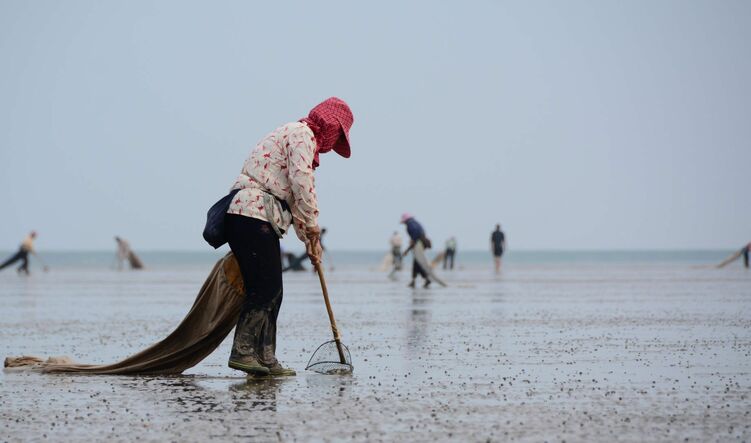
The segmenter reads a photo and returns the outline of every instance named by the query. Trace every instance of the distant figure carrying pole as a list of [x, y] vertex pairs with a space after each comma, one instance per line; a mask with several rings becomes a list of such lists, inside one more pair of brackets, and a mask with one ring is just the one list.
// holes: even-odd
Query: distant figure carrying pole
[[744, 262], [744, 266], [749, 269], [749, 253], [751, 249], [751, 243], [748, 243], [747, 245], [732, 254], [722, 262], [716, 266], [717, 268], [721, 268], [725, 266], [743, 256]]
[[[20, 267], [17, 270], [18, 273], [24, 273], [28, 276], [30, 274], [28, 266], [28, 257], [29, 253], [33, 254], [38, 257], [34, 248], [33, 242], [37, 235], [35, 231], [31, 231], [29, 235], [23, 240], [17, 252], [0, 265], [0, 270], [13, 264], [18, 261], [22, 262]], [[47, 270], [45, 265], [45, 271]]]
[[492, 232], [490, 242], [491, 246], [491, 250], [493, 254], [495, 267], [495, 272], [500, 274], [501, 266], [501, 259], [503, 254], [506, 247], [506, 242], [504, 233], [501, 230], [500, 224], [497, 224], [495, 229], [496, 230]]
[[139, 257], [134, 253], [130, 247], [129, 243], [125, 240], [115, 235], [115, 240], [117, 243], [118, 250], [117, 251], [117, 269], [121, 270], [125, 261], [129, 262], [131, 269], [143, 269], [143, 264]]

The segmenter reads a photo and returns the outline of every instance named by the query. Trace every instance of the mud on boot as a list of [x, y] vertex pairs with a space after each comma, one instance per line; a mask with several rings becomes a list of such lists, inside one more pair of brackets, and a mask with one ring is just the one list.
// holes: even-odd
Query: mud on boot
[[279, 377], [282, 376], [296, 376], [296, 371], [290, 368], [285, 368], [278, 361], [272, 365], [268, 367], [269, 372], [269, 376]]
[[243, 371], [249, 374], [256, 375], [268, 375], [270, 372], [269, 368], [264, 366], [254, 357], [247, 356], [245, 357], [230, 357], [228, 364], [230, 368]]

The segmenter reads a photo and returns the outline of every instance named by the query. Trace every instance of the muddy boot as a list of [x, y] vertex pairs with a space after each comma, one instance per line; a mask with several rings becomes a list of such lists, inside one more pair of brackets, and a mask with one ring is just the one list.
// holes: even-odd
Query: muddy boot
[[269, 376], [279, 377], [284, 376], [296, 376], [296, 371], [290, 368], [285, 368], [277, 361], [276, 363], [268, 368], [269, 372]]
[[229, 367], [233, 369], [240, 370], [252, 375], [261, 375], [259, 376], [267, 375], [271, 372], [269, 369], [259, 363], [255, 357], [249, 357], [230, 357], [228, 364]]
[[258, 359], [257, 349], [259, 340], [259, 334], [265, 323], [267, 314], [265, 311], [251, 311], [242, 314], [236, 328], [232, 349], [228, 364], [228, 367], [246, 372], [250, 374], [265, 375], [269, 373], [269, 369], [261, 364]]
[[290, 374], [286, 372], [290, 371], [281, 366], [275, 356], [277, 327], [276, 324], [282, 298], [281, 292], [275, 296], [264, 310], [267, 314], [264, 322], [260, 328], [257, 352], [259, 356], [259, 360], [261, 364], [270, 369], [271, 375], [295, 375], [294, 371]]

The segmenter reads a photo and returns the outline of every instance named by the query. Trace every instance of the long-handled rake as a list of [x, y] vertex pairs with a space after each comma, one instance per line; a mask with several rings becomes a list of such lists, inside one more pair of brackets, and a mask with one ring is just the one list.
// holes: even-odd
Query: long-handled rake
[[334, 340], [328, 341], [318, 347], [311, 357], [306, 368], [324, 374], [350, 374], [353, 370], [350, 353], [347, 347], [342, 343], [330, 303], [326, 284], [322, 268], [320, 262], [315, 266], [320, 282], [324, 299], [330, 322]]

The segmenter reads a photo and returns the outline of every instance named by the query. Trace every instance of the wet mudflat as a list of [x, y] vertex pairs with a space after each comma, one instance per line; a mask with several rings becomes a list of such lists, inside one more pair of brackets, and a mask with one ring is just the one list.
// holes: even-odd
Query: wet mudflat
[[[338, 269], [326, 277], [344, 340], [352, 352], [355, 371], [351, 376], [325, 376], [302, 370], [314, 349], [331, 336], [316, 278], [310, 273], [285, 275], [285, 298], [280, 317], [278, 358], [299, 371], [296, 378], [251, 381], [226, 366], [230, 339], [201, 364], [179, 377], [144, 377], [53, 375], [13, 371], [0, 372], [0, 441], [238, 441], [319, 441], [323, 440], [402, 441], [456, 440], [461, 441], [751, 441], [751, 274], [741, 269], [698, 269], [685, 265], [558, 264], [509, 266], [500, 278], [480, 267], [444, 274], [450, 288], [406, 289], [406, 273], [393, 283], [384, 274], [362, 268]], [[162, 338], [184, 316], [210, 267], [193, 266], [136, 273], [73, 269], [19, 278], [11, 272], [0, 274], [0, 349], [3, 355], [67, 355], [82, 363], [103, 363], [120, 359]]]

